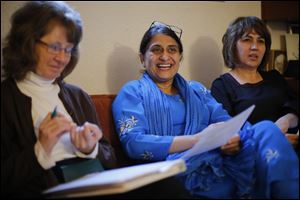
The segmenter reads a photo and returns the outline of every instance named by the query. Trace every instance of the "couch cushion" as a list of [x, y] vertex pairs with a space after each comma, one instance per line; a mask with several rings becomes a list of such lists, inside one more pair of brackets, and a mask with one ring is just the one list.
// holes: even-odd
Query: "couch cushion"
[[134, 164], [132, 160], [130, 160], [123, 150], [117, 134], [115, 130], [115, 128], [112, 113], [112, 103], [117, 95], [110, 94], [108, 95], [90, 95], [95, 106], [101, 126], [104, 136], [110, 143], [113, 147], [115, 151], [117, 157], [117, 161], [118, 167], [121, 167], [130, 165]]

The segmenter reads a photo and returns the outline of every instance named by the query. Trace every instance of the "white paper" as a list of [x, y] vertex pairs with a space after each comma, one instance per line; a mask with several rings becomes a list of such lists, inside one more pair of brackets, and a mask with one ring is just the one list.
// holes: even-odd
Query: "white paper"
[[199, 141], [189, 150], [180, 158], [185, 159], [195, 155], [200, 154], [204, 152], [209, 151], [216, 148], [221, 146], [227, 143], [229, 139], [233, 137], [241, 128], [253, 110], [255, 106], [253, 105], [241, 113], [232, 118], [227, 121], [220, 123], [213, 124], [202, 130], [200, 134], [201, 134]]
[[[44, 194], [58, 192], [71, 189], [82, 188], [86, 188], [96, 186], [100, 189], [90, 189], [89, 191], [76, 194], [73, 196], [88, 196], [94, 193], [98, 195], [105, 194], [116, 193], [120, 191], [123, 192], [123, 190], [127, 191], [126, 184], [132, 182], [129, 189], [133, 189], [150, 183], [182, 172], [186, 170], [185, 161], [181, 159], [177, 159], [170, 161], [164, 161], [147, 164], [143, 164], [127, 167], [109, 170], [106, 170], [102, 172], [94, 173], [90, 174], [76, 180], [56, 186], [45, 191], [44, 190]], [[72, 196], [72, 193], [67, 195]], [[131, 186], [134, 185], [134, 187]]]

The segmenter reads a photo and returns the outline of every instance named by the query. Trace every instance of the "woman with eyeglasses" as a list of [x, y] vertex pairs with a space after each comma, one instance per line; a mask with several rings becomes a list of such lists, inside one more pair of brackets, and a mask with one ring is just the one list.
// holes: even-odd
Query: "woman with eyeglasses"
[[[69, 181], [91, 172], [98, 171], [115, 166], [115, 156], [111, 146], [103, 138], [95, 109], [89, 95], [76, 86], [65, 83], [63, 79], [71, 73], [75, 67], [79, 58], [78, 46], [82, 36], [82, 22], [79, 14], [65, 3], [61, 2], [36, 2], [27, 3], [13, 14], [11, 30], [6, 38], [3, 48], [3, 66], [5, 80], [1, 84], [1, 197], [17, 197], [28, 198], [41, 196], [41, 192], [49, 187], [62, 182]], [[82, 167], [79, 171], [70, 171], [75, 176], [67, 176], [63, 168], [78, 164]]]
[[[146, 162], [151, 162], [181, 158], [201, 137], [201, 131], [207, 127], [227, 120], [231, 118], [228, 114], [203, 85], [198, 82], [185, 80], [178, 72], [179, 66], [183, 56], [183, 47], [180, 39], [182, 31], [175, 27], [155, 21], [145, 33], [140, 44], [140, 60], [145, 69], [140, 79], [131, 81], [124, 85], [118, 94], [113, 104], [113, 112], [116, 128], [121, 142], [129, 157]], [[182, 181], [193, 196], [216, 199], [231, 198], [249, 198], [253, 197], [268, 198], [296, 198], [300, 196], [297, 182], [290, 181], [290, 185], [280, 188], [274, 188], [273, 183], [292, 179], [298, 182], [298, 159], [291, 146], [284, 140], [280, 130], [271, 122], [265, 121], [252, 125], [246, 123], [236, 136], [232, 137], [227, 143], [219, 148], [190, 157], [186, 159], [187, 171], [177, 177]], [[255, 197], [257, 191], [253, 191], [255, 183], [260, 183], [260, 190], [265, 192]], [[275, 190], [280, 190], [284, 192], [284, 196], [276, 196]], [[276, 179], [285, 175], [286, 179]], [[292, 165], [295, 169], [289, 170]], [[283, 156], [290, 153], [289, 157]]]
[[[3, 67], [5, 74], [5, 79], [1, 84], [1, 197], [24, 198], [41, 197], [44, 190], [59, 183], [68, 182], [87, 174], [117, 167], [115, 154], [112, 148], [104, 138], [98, 122], [96, 111], [88, 94], [76, 86], [65, 83], [63, 79], [72, 72], [76, 65], [79, 57], [78, 46], [82, 36], [82, 23], [79, 14], [65, 3], [61, 2], [28, 2], [12, 16], [12, 26], [3, 48]], [[190, 199], [190, 196], [181, 183], [171, 177], [122, 194], [106, 195], [99, 198], [120, 199], [149, 199], [153, 198]]]

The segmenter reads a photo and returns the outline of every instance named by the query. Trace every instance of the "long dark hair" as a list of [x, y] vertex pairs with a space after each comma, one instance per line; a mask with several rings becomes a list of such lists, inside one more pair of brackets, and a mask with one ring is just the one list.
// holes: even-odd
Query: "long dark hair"
[[82, 21], [79, 13], [74, 10], [65, 3], [61, 2], [41, 1], [33, 1], [27, 3], [13, 14], [11, 20], [11, 29], [5, 40], [3, 50], [2, 48], [4, 77], [11, 77], [17, 80], [22, 80], [28, 71], [33, 71], [37, 64], [38, 60], [35, 48], [36, 41], [51, 31], [53, 24], [58, 24], [64, 26], [67, 31], [67, 40], [74, 45], [74, 50], [71, 56], [70, 61], [58, 79], [62, 79], [71, 73], [77, 64], [79, 57], [78, 45], [82, 37]]
[[265, 39], [266, 50], [263, 58], [262, 61], [259, 66], [258, 69], [262, 69], [265, 65], [267, 62], [269, 55], [271, 44], [271, 38], [270, 33], [263, 21], [257, 17], [253, 16], [249, 16], [247, 17], [239, 17], [232, 22], [227, 29], [222, 39], [223, 45], [223, 50], [222, 50], [224, 61], [226, 66], [230, 68], [234, 68], [239, 61], [239, 58], [238, 58], [236, 45], [238, 40], [246, 33], [250, 32], [254, 29], [261, 37]]

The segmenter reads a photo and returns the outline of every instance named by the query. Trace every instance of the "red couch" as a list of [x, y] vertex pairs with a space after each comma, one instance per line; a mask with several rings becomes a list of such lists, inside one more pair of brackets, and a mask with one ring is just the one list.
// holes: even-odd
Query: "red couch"
[[116, 95], [90, 95], [95, 106], [100, 122], [101, 126], [104, 136], [110, 143], [114, 148], [117, 157], [117, 161], [118, 167], [122, 167], [131, 165], [135, 164], [135, 162], [129, 158], [123, 150], [117, 134], [115, 130], [112, 113], [111, 109], [113, 100], [115, 99]]

